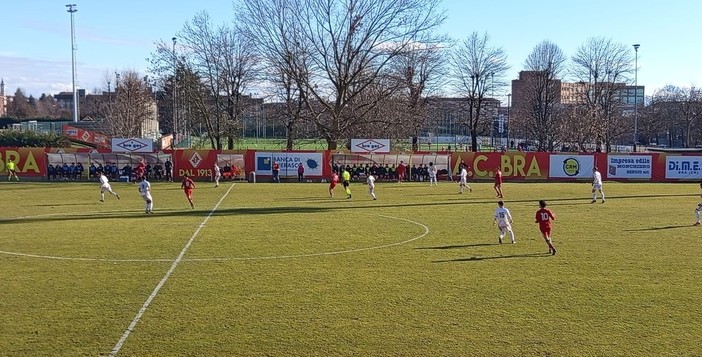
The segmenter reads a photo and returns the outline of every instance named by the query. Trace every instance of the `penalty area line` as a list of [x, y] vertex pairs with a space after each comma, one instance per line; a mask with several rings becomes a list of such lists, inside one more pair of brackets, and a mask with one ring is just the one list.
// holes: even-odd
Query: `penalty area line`
[[174, 261], [169, 269], [160, 281], [146, 300], [125, 331], [110, 353], [109, 354], [110, 357], [116, 356], [129, 336], [133, 331], [143, 315], [153, 300], [158, 294], [160, 290], [165, 284], [183, 258], [189, 248], [211, 217], [233, 188], [235, 184], [234, 182], [197, 228]]

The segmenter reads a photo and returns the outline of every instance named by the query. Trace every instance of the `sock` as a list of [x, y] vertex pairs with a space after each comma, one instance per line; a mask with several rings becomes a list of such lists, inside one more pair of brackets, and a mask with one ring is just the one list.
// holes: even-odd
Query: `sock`
[[512, 242], [515, 242], [515, 236], [512, 230], [507, 231], [509, 232], [510, 236]]
[[596, 194], [594, 191], [592, 194], [592, 200], [596, 200]]
[[695, 212], [697, 222], [699, 223], [700, 221], [700, 212], [701, 211], [697, 210]]
[[100, 200], [104, 201], [104, 193], [100, 193]]
[[345, 191], [348, 196], [351, 196], [351, 192], [349, 188], [346, 188]]
[[150, 211], [154, 210], [153, 209], [153, 201], [150, 201], [152, 202], [147, 204], [147, 209]]
[[603, 202], [605, 199], [605, 195], [603, 191], [604, 190], [600, 190], [601, 198]]

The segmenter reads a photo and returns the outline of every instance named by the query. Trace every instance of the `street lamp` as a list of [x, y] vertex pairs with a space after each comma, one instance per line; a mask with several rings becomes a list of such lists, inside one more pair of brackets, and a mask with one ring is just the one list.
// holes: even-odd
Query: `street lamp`
[[177, 126], [177, 112], [176, 108], [177, 104], [176, 94], [177, 90], [177, 58], [175, 49], [177, 38], [172, 36], [172, 41], [173, 45], [172, 49], [173, 57], [173, 73], [172, 92], [173, 106], [172, 111], [173, 133], [173, 138], [172, 147], [175, 147], [175, 144], [177, 144], [177, 137], [178, 133]]
[[76, 84], [76, 53], [75, 34], [74, 17], [74, 13], [77, 12], [77, 4], [68, 4], [64, 5], [69, 9], [66, 11], [70, 13], [71, 21], [71, 36], [72, 58], [72, 81], [73, 103], [73, 121], [78, 123], [78, 102]]
[[638, 126], [638, 69], [638, 50], [641, 44], [634, 44], [633, 46], [635, 50], [635, 86], [634, 90], [635, 102], [634, 109], [635, 113], [634, 124], [634, 136], [633, 151], [637, 153], [637, 149], [638, 133], [637, 134]]

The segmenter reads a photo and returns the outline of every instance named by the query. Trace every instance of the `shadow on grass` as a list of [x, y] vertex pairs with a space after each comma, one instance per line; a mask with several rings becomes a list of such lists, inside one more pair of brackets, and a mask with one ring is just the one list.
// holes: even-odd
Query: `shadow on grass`
[[690, 227], [694, 227], [694, 226], [690, 224], [691, 225], [678, 225], [672, 226], [652, 227], [646, 228], [632, 229], [628, 229], [622, 230], [625, 232], [630, 232], [651, 231], [666, 230], [673, 229], [686, 228]]
[[480, 243], [476, 244], [456, 245], [441, 246], [429, 247], [418, 247], [413, 249], [434, 249], [438, 250], [451, 249], [457, 249], [464, 248], [477, 247], [488, 246], [499, 245], [499, 243]]
[[544, 252], [545, 253], [535, 253], [517, 254], [511, 255], [489, 256], [476, 256], [464, 258], [459, 258], [455, 259], [434, 261], [432, 263], [462, 262], [479, 261], [485, 260], [506, 259], [531, 258], [539, 258], [550, 257], [552, 254]]

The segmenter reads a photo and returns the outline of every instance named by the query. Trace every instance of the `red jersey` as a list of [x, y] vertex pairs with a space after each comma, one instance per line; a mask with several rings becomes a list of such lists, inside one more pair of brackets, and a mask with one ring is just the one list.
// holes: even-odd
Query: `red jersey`
[[337, 173], [333, 173], [331, 177], [331, 183], [335, 183], [334, 184], [339, 182], [339, 177]]
[[497, 170], [495, 174], [495, 184], [502, 184], [502, 174], [500, 170]]
[[535, 219], [536, 223], [540, 223], [539, 224], [541, 231], [550, 230], [551, 226], [551, 220], [555, 220], [555, 216], [552, 211], [546, 208], [541, 208], [536, 212]]
[[189, 177], [185, 177], [187, 178], [184, 178], [181, 184], [181, 188], [182, 188], [186, 191], [192, 190], [195, 186], [194, 182]]

